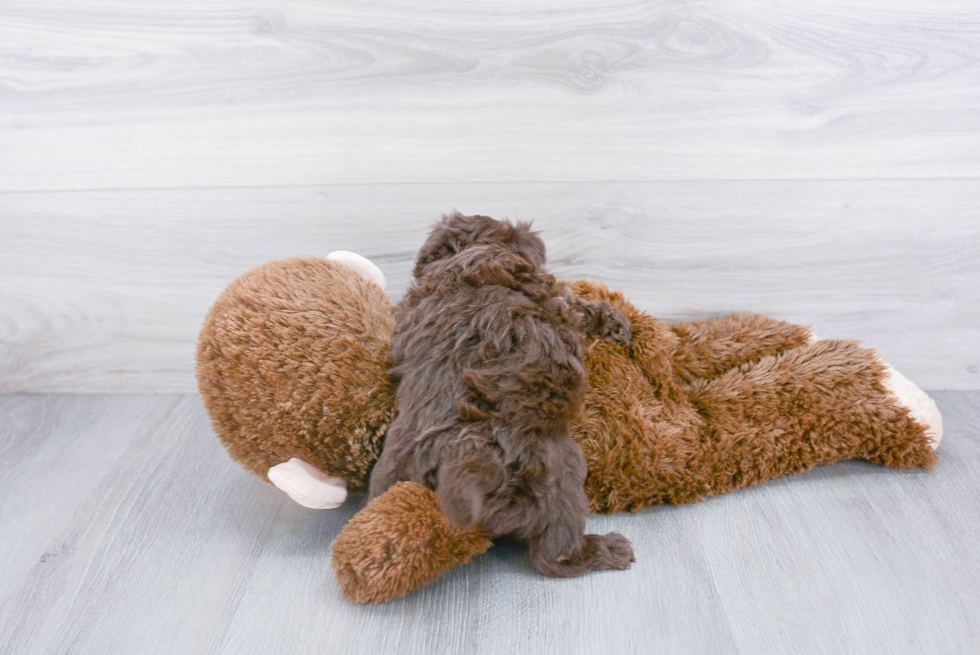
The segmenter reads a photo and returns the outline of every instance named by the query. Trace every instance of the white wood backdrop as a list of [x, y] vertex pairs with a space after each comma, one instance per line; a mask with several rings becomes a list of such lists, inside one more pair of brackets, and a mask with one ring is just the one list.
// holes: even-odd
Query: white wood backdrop
[[980, 3], [970, 1], [598, 2], [571, 0], [505, 2], [222, 2], [29, 0], [0, 2], [0, 391], [193, 391], [192, 345], [205, 310], [227, 281], [268, 258], [352, 248], [379, 261], [397, 299], [428, 224], [449, 209], [534, 220], [544, 232], [556, 273], [603, 278], [655, 314], [674, 319], [747, 309], [815, 325], [822, 335], [862, 338], [925, 388], [980, 389]]

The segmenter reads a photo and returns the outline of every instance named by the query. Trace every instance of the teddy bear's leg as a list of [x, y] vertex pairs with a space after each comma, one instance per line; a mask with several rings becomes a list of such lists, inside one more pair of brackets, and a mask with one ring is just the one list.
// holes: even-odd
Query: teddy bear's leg
[[287, 494], [292, 500], [305, 507], [313, 509], [330, 509], [338, 507], [346, 501], [347, 491], [346, 484], [343, 479], [327, 475], [301, 459], [292, 458], [287, 461], [271, 467], [268, 472], [268, 479], [278, 488]]
[[[898, 403], [906, 408], [912, 417], [926, 428], [926, 433], [930, 440], [931, 447], [936, 450], [941, 442], [943, 434], [943, 423], [941, 414], [934, 400], [924, 391], [901, 373], [886, 363], [882, 362], [885, 367], [883, 382], [884, 387], [896, 399]], [[821, 340], [815, 333], [811, 333], [810, 344]]]
[[383, 291], [386, 287], [386, 280], [381, 270], [373, 262], [362, 256], [349, 251], [340, 250], [329, 253], [325, 259], [337, 261], [342, 263], [348, 266], [357, 272], [363, 277], [376, 283]]
[[893, 394], [889, 387], [897, 385], [896, 378], [887, 379], [887, 368], [874, 351], [859, 347], [856, 342], [824, 340], [804, 345], [732, 370], [715, 379], [692, 383], [689, 398], [704, 422], [701, 431], [701, 476], [705, 494], [721, 493], [788, 474], [800, 473], [818, 464], [860, 457], [890, 467], [929, 467], [936, 459], [929, 420], [922, 421], [906, 404], [906, 393]]
[[716, 319], [685, 321], [667, 324], [668, 328], [677, 335], [679, 342], [673, 356], [674, 367], [678, 376], [688, 383], [696, 379], [714, 378], [737, 366], [791, 349], [816, 339], [811, 329], [807, 326], [792, 324], [762, 315], [746, 313], [734, 313]]
[[[919, 387], [891, 366], [883, 362], [885, 369], [883, 384], [900, 405], [904, 406], [915, 420], [925, 426], [931, 447], [936, 450], [941, 442], [943, 434], [943, 424], [941, 414], [934, 400]], [[809, 342], [814, 343], [821, 340], [817, 334], [811, 332]]]
[[915, 420], [924, 426], [932, 448], [937, 449], [943, 437], [943, 423], [941, 414], [934, 400], [927, 395], [924, 391], [887, 363], [883, 383], [888, 392], [893, 395], [900, 405], [904, 406]]

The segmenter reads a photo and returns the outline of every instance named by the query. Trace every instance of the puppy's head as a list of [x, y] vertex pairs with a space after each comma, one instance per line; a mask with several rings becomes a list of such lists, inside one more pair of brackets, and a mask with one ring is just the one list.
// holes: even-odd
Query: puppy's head
[[455, 257], [467, 249], [478, 245], [499, 247], [525, 259], [532, 268], [541, 268], [545, 262], [545, 247], [537, 232], [532, 232], [530, 223], [520, 222], [514, 224], [507, 220], [497, 220], [481, 215], [465, 216], [455, 211], [437, 223], [419, 252], [413, 274], [417, 278], [423, 275], [427, 266], [435, 262]]

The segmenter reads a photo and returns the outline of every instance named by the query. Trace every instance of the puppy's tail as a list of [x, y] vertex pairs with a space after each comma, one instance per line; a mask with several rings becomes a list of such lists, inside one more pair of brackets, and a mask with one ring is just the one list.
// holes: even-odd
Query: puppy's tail
[[501, 487], [505, 481], [505, 470], [502, 462], [492, 453], [482, 453], [471, 457], [450, 462], [439, 469], [436, 493], [443, 512], [461, 529], [466, 530], [479, 524], [482, 514], [484, 500], [489, 495]]

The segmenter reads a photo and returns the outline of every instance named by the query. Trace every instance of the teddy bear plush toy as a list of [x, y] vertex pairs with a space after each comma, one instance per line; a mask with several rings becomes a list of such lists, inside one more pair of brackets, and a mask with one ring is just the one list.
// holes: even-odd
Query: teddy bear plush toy
[[[859, 457], [889, 467], [930, 467], [942, 434], [942, 420], [934, 401], [871, 351], [850, 340], [818, 340], [809, 328], [753, 314], [735, 314], [712, 320], [663, 322], [637, 309], [621, 294], [595, 282], [579, 281], [571, 285], [580, 296], [612, 303], [632, 321], [633, 339], [629, 346], [597, 340], [587, 347], [588, 390], [584, 409], [571, 430], [589, 463], [586, 490], [594, 512], [632, 511], [664, 503], [686, 503], [809, 469], [818, 464]], [[394, 325], [394, 308], [384, 292], [384, 275], [370, 260], [342, 250], [323, 258], [309, 257], [272, 261], [246, 272], [227, 287], [206, 316], [197, 347], [197, 382], [215, 431], [234, 460], [305, 507], [325, 509], [341, 506], [349, 494], [364, 494], [394, 412], [395, 387], [389, 377], [387, 355]], [[460, 530], [441, 513], [434, 492], [416, 483], [399, 483], [358, 512], [332, 544], [333, 563], [342, 592], [354, 602], [381, 602], [401, 596], [491, 547], [491, 540], [478, 529]]]

